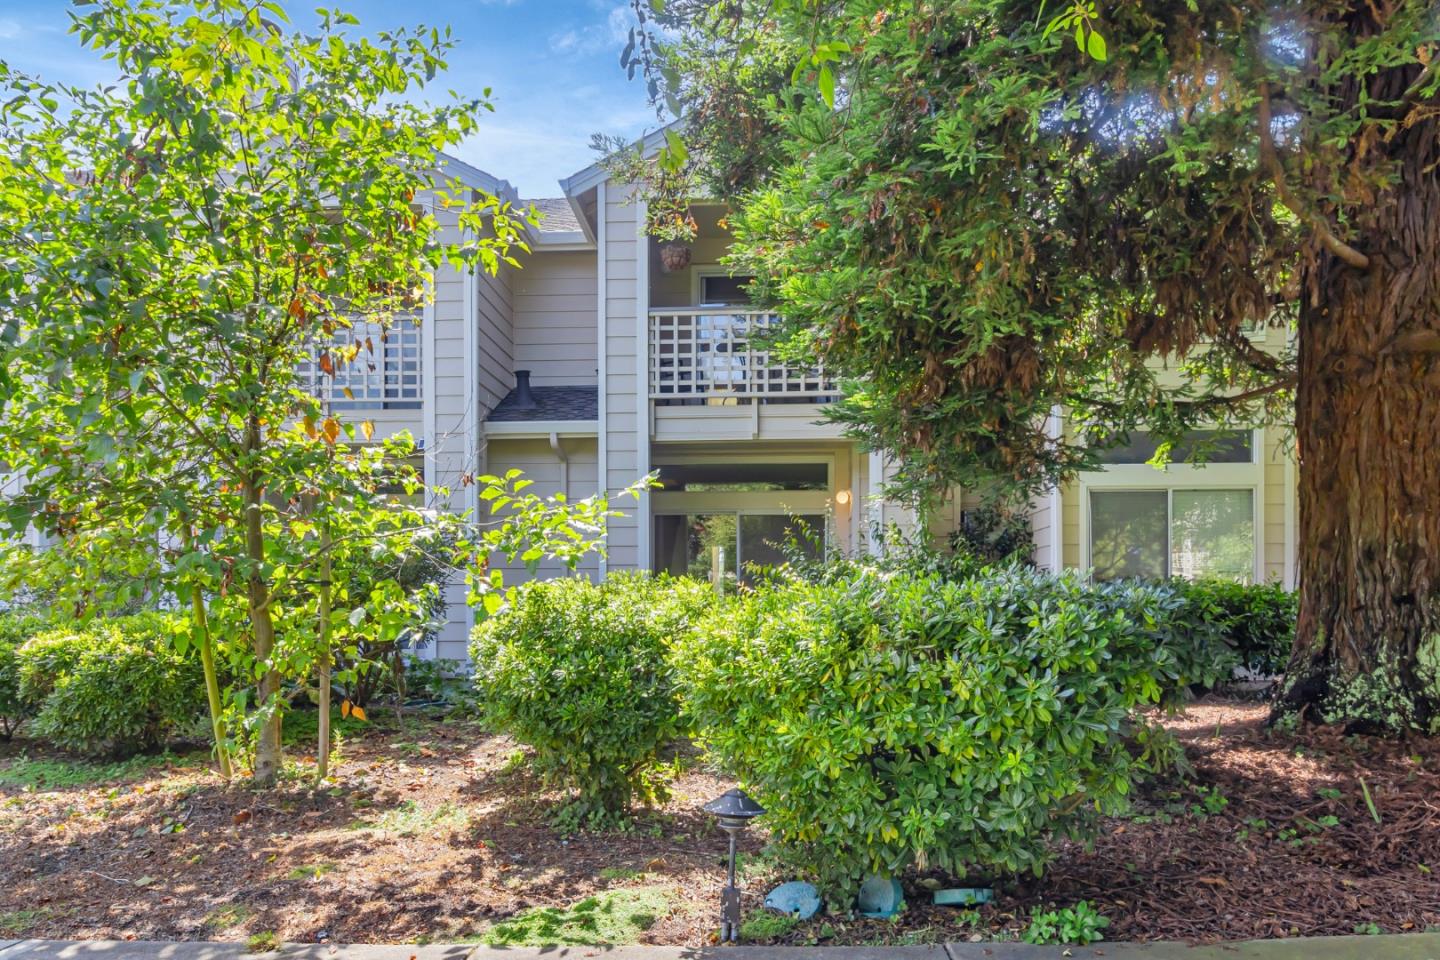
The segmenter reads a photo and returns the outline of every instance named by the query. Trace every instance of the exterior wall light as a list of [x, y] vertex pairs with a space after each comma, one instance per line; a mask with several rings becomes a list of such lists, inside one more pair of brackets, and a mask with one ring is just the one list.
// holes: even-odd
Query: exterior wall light
[[837, 505], [843, 507], [849, 505], [851, 498], [851, 494], [849, 490], [840, 490], [835, 495], [834, 500]]
[[741, 908], [740, 891], [736, 884], [737, 838], [750, 821], [767, 811], [741, 790], [736, 788], [704, 805], [704, 811], [715, 817], [719, 827], [729, 835], [728, 883], [722, 892], [720, 941], [735, 943], [739, 941], [741, 921]]

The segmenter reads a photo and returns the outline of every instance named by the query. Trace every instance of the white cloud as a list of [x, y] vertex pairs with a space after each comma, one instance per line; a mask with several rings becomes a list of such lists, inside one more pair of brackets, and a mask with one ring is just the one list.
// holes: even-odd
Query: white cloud
[[500, 178], [513, 182], [523, 197], [551, 197], [560, 195], [558, 182], [597, 160], [589, 145], [590, 134], [600, 132], [636, 136], [655, 125], [655, 116], [641, 98], [618, 103], [613, 94], [596, 87], [577, 87], [561, 102], [549, 101], [547, 110], [505, 109], [481, 121], [480, 129], [456, 151], [460, 158]]
[[12, 19], [0, 19], [0, 39], [7, 40], [16, 39], [22, 36], [26, 32], [20, 23]]
[[602, 8], [603, 18], [580, 26], [571, 26], [553, 33], [549, 39], [549, 48], [556, 53], [573, 53], [583, 55], [594, 55], [606, 50], [613, 50], [617, 57], [627, 38], [630, 27], [634, 25], [632, 8], [627, 3]]

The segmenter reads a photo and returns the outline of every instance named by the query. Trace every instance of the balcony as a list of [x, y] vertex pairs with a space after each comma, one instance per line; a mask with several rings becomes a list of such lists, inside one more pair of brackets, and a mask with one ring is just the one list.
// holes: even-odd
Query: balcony
[[780, 323], [778, 315], [761, 312], [727, 312], [713, 308], [679, 309], [669, 308], [652, 311], [649, 320], [649, 396], [656, 405], [737, 405], [743, 403], [792, 403], [815, 404], [833, 401], [839, 390], [821, 367], [801, 367], [772, 362], [769, 351], [752, 342]]
[[318, 349], [313, 360], [302, 363], [299, 370], [301, 387], [324, 401], [334, 410], [419, 410], [423, 401], [420, 327], [414, 318], [400, 316], [386, 328], [374, 321], [356, 320], [350, 328], [336, 333], [332, 345], [335, 351], [358, 346], [354, 359], [347, 363], [332, 353], [335, 368], [333, 377], [320, 370]]
[[838, 424], [824, 422], [822, 405], [837, 399], [839, 388], [821, 367], [791, 366], [773, 360], [761, 336], [780, 322], [776, 314], [713, 308], [658, 308], [649, 314], [648, 382], [650, 437], [657, 441], [686, 442], [717, 440], [780, 440], [789, 441], [838, 439], [844, 433]]

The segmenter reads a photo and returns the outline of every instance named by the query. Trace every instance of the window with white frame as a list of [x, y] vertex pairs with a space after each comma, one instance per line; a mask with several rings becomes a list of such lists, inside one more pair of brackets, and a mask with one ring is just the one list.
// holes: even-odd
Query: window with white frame
[[1131, 443], [1104, 454], [1105, 468], [1081, 477], [1086, 563], [1096, 579], [1183, 577], [1189, 579], [1214, 576], [1252, 582], [1258, 566], [1259, 499], [1264, 477], [1256, 454], [1256, 440], [1253, 431], [1226, 434], [1197, 430], [1170, 451], [1173, 462], [1161, 469], [1148, 465], [1158, 446], [1145, 434], [1132, 434]]

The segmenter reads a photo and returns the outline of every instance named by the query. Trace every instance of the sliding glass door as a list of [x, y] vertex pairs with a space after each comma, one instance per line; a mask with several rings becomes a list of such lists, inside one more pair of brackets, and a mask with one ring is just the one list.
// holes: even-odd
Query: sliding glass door
[[663, 515], [654, 516], [654, 561], [656, 571], [719, 582], [727, 588], [751, 581], [761, 569], [783, 564], [791, 552], [817, 559], [824, 551], [825, 514], [785, 514], [737, 511]]

